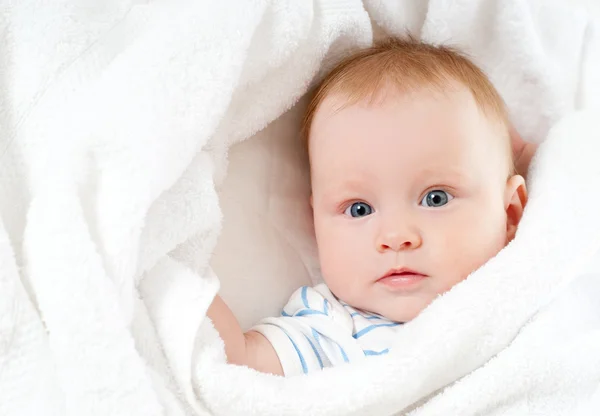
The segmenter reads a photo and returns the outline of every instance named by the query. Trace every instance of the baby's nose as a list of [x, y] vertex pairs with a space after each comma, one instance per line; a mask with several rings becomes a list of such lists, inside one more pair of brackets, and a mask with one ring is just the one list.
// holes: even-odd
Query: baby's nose
[[402, 229], [385, 231], [380, 234], [376, 243], [378, 251], [382, 252], [389, 251], [399, 251], [415, 249], [422, 245], [422, 239], [420, 233], [415, 229], [407, 228]]

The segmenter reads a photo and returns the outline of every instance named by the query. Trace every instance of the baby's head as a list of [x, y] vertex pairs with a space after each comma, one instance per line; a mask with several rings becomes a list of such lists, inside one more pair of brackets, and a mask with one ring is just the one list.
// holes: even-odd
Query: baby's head
[[309, 146], [315, 231], [324, 281], [337, 297], [355, 307], [379, 314], [396, 321], [412, 320], [438, 295], [444, 293], [494, 256], [513, 238], [525, 204], [526, 192], [523, 178], [514, 174], [509, 139], [509, 122], [502, 99], [483, 73], [465, 58], [448, 48], [426, 45], [412, 41], [390, 40], [345, 59], [319, 85], [305, 117], [304, 129]]

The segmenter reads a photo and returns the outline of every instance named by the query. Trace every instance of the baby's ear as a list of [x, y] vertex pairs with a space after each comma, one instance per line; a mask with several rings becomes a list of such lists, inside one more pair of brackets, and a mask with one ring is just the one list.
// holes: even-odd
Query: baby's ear
[[506, 236], [507, 243], [513, 239], [516, 233], [518, 225], [522, 217], [525, 206], [528, 198], [524, 178], [519, 175], [514, 175], [508, 179], [506, 186], [504, 202], [507, 219], [507, 238]]

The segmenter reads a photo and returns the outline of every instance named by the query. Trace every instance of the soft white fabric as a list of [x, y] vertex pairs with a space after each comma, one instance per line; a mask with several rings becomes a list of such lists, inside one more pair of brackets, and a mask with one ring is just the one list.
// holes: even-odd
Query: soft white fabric
[[[595, 113], [575, 113], [565, 118], [556, 126], [540, 149], [531, 172], [531, 199], [515, 240], [495, 258], [428, 308], [416, 319], [402, 326], [388, 354], [351, 365], [327, 369], [309, 376], [280, 379], [217, 363], [213, 360], [200, 360], [198, 367], [215, 375], [214, 383], [204, 383], [202, 391], [206, 398], [222, 397], [222, 401], [212, 403], [219, 414], [279, 414], [412, 414], [416, 415], [465, 414], [563, 415], [574, 414], [578, 409], [597, 410], [594, 395], [600, 383], [600, 309], [597, 300], [600, 295], [600, 275], [597, 269], [590, 271], [600, 254], [600, 218], [595, 207], [599, 200], [593, 191], [587, 203], [582, 201], [600, 178], [600, 167], [595, 161], [600, 148], [600, 136], [595, 130]], [[237, 391], [235, 403], [225, 401], [231, 391]], [[208, 357], [211, 350], [207, 347], [198, 357]]]
[[[1, 0], [0, 73], [0, 415], [185, 415], [404, 414], [594, 414], [600, 406], [597, 305], [599, 268], [591, 262], [597, 248], [596, 188], [599, 183], [597, 154], [598, 27], [584, 15], [554, 1], [497, 0], [388, 2], [369, 0], [259, 1], [122, 1], [84, 2], [69, 0], [16, 2]], [[224, 364], [224, 348], [204, 314], [219, 285], [208, 264], [220, 230], [221, 216], [215, 185], [225, 184], [227, 148], [253, 135], [283, 114], [296, 121], [301, 107], [292, 107], [316, 79], [350, 49], [370, 44], [373, 30], [370, 18], [385, 32], [399, 34], [407, 28], [430, 42], [451, 41], [467, 49], [490, 74], [508, 103], [516, 125], [525, 136], [541, 142], [558, 120], [531, 174], [531, 201], [516, 240], [497, 258], [402, 329], [393, 354], [303, 377], [279, 378]], [[248, 244], [219, 248], [220, 264], [240, 262], [239, 248], [251, 252], [263, 267], [280, 272], [282, 265], [266, 266], [276, 255], [287, 259], [294, 283], [283, 282], [253, 297], [272, 309], [284, 304], [287, 290], [318, 275], [306, 204], [296, 210], [296, 188], [280, 184], [300, 184], [306, 175], [285, 173], [253, 188], [240, 181], [238, 205], [268, 218], [277, 211], [274, 232], [255, 244], [278, 242], [281, 253]], [[239, 266], [240, 282], [251, 280], [261, 268]], [[275, 188], [282, 199], [243, 197], [258, 188], [267, 196]], [[264, 141], [271, 141], [274, 126], [265, 129]], [[282, 137], [295, 130], [281, 122]]]
[[275, 349], [286, 377], [318, 371], [325, 368], [363, 360], [368, 356], [382, 355], [388, 353], [399, 328], [403, 324], [391, 321], [379, 315], [359, 310], [337, 299], [323, 282], [313, 287], [303, 286], [295, 291], [283, 309], [280, 316], [268, 317], [262, 320], [251, 329], [264, 335]]
[[221, 279], [220, 293], [238, 318], [242, 327], [248, 329], [262, 318], [278, 314], [291, 293], [299, 287], [316, 283], [319, 269], [315, 247], [309, 200], [310, 194], [306, 153], [297, 134], [302, 103], [280, 117], [251, 139], [234, 145], [228, 155], [228, 173], [219, 190], [219, 197], [223, 215], [223, 227], [211, 261], [212, 266]]
[[[223, 227], [211, 263], [221, 280], [221, 294], [231, 306], [244, 328], [248, 328], [262, 318], [278, 313], [291, 293], [299, 286], [319, 283], [319, 270], [314, 249], [314, 238], [310, 224], [309, 187], [305, 158], [296, 132], [305, 102], [301, 102], [249, 140], [232, 146], [230, 150], [228, 174], [218, 191], [223, 215]], [[510, 104], [514, 119], [527, 139], [538, 141], [547, 134], [547, 127], [563, 114], [573, 109], [600, 105], [599, 39], [597, 27], [583, 15], [585, 9], [576, 9], [577, 3], [581, 3], [600, 20], [600, 7], [596, 0], [532, 1], [515, 2], [510, 0], [504, 13], [494, 17], [494, 9], [502, 9], [502, 2], [430, 2], [421, 0], [403, 1], [396, 5], [383, 1], [366, 3], [375, 19], [375, 36], [384, 36], [386, 32], [401, 33], [404, 26], [416, 34], [420, 34], [429, 14], [434, 15], [439, 3], [450, 10], [454, 5], [480, 12], [462, 18], [458, 10], [453, 16], [456, 21], [452, 28], [464, 38], [457, 44], [472, 49], [476, 36], [469, 38], [472, 22], [482, 15], [487, 21], [478, 27], [483, 34], [489, 31], [490, 46], [485, 39], [472, 53], [475, 60], [493, 74], [505, 97], [511, 93]], [[564, 109], [549, 122], [539, 122], [548, 112], [545, 102], [564, 105]], [[506, 63], [499, 65], [484, 65], [493, 53]], [[500, 24], [511, 9], [517, 16]], [[424, 35], [437, 29], [432, 23], [428, 23]], [[552, 92], [556, 97], [549, 100], [542, 97]], [[263, 296], [266, 286], [271, 297]], [[559, 86], [566, 83], [572, 86], [566, 89]], [[440, 38], [453, 40], [457, 35]], [[530, 63], [529, 56], [538, 56]], [[282, 273], [286, 273], [286, 279], [281, 279]], [[236, 261], [231, 261], [232, 251]], [[538, 129], [535, 124], [544, 125]]]
[[[600, 358], [597, 353], [600, 343], [600, 278], [597, 268], [590, 274], [589, 269], [598, 261], [600, 242], [600, 218], [595, 207], [599, 199], [593, 195], [585, 204], [581, 200], [600, 178], [600, 167], [594, 162], [600, 149], [600, 136], [595, 130], [594, 113], [571, 115], [560, 122], [540, 149], [532, 170], [531, 199], [515, 240], [492, 261], [433, 304], [415, 320], [402, 326], [389, 354], [352, 365], [328, 369], [310, 376], [280, 379], [209, 361], [199, 363], [199, 367], [216, 374], [215, 383], [204, 383], [203, 392], [207, 397], [228, 397], [227, 392], [236, 391], [236, 404], [219, 402], [215, 406], [219, 413], [242, 414], [252, 409], [251, 414], [379, 414], [408, 413], [418, 415], [461, 414], [552, 414], [569, 415], [582, 408], [582, 414], [594, 414], [598, 409], [593, 397], [600, 383]], [[578, 226], [584, 217], [586, 227]], [[223, 379], [234, 381], [223, 385]]]

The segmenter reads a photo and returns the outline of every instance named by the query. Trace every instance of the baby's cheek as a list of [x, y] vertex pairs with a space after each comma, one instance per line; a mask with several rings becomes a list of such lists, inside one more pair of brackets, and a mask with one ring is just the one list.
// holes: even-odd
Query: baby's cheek
[[[437, 247], [436, 253], [432, 253], [432, 261], [436, 263], [436, 268], [439, 274], [445, 277], [443, 282], [438, 289], [439, 292], [443, 292], [453, 288], [451, 287], [463, 280], [474, 271], [480, 267], [498, 252], [502, 247], [498, 233], [490, 233], [489, 227], [486, 231], [487, 226], [482, 224], [477, 227], [471, 226], [465, 229], [459, 234], [454, 234], [453, 238], [446, 238], [440, 241]], [[472, 232], [464, 232], [468, 230]]]
[[328, 285], [333, 284], [335, 285], [336, 281], [340, 279], [340, 275], [343, 275], [346, 267], [346, 263], [345, 259], [347, 256], [344, 252], [344, 248], [336, 244], [333, 244], [330, 241], [319, 244], [319, 257], [322, 275]]
[[356, 284], [356, 280], [365, 273], [361, 271], [364, 267], [365, 256], [357, 254], [355, 250], [351, 245], [341, 243], [339, 244], [327, 245], [327, 247], [319, 247], [320, 259], [322, 275], [325, 282], [333, 293], [344, 300], [348, 301], [355, 297], [354, 289], [361, 286]]
[[473, 246], [469, 264], [465, 273], [469, 274], [478, 269], [494, 257], [504, 248], [506, 241], [506, 233], [497, 227], [495, 229], [491, 230], [486, 234], [481, 236], [479, 239], [479, 244]]

